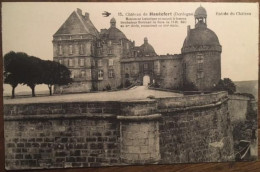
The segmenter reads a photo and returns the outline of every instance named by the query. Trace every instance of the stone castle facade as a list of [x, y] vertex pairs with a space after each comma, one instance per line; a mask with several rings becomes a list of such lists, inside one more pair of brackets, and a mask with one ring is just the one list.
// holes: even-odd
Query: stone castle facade
[[55, 86], [54, 91], [56, 93], [85, 92], [108, 89], [115, 89], [121, 87], [126, 87], [130, 84], [140, 84], [147, 85], [151, 83], [157, 84], [161, 88], [178, 89], [182, 88], [185, 84], [189, 84], [193, 83], [199, 91], [207, 91], [212, 89], [218, 82], [221, 78], [221, 53], [222, 49], [217, 36], [213, 31], [207, 28], [207, 11], [202, 7], [198, 7], [195, 12], [195, 28], [191, 29], [188, 25], [186, 40], [185, 38], [180, 54], [170, 55], [158, 55], [151, 44], [150, 46], [147, 38], [144, 38], [144, 43], [140, 46], [136, 46], [134, 41], [130, 41], [123, 32], [116, 27], [116, 21], [113, 17], [110, 22], [110, 29], [103, 29], [99, 32], [92, 23], [87, 12], [83, 15], [80, 9], [75, 10], [53, 36], [53, 48], [54, 60], [64, 65], [70, 69], [73, 82], [66, 86]]

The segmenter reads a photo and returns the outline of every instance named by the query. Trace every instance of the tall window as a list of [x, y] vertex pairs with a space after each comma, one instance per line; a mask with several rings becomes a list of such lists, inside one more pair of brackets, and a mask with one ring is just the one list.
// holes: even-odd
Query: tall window
[[62, 59], [59, 59], [59, 63], [62, 64]]
[[103, 70], [99, 70], [98, 73], [98, 80], [103, 80], [103, 74], [104, 76]]
[[91, 69], [87, 69], [86, 72], [86, 78], [89, 80], [91, 80]]
[[73, 54], [73, 46], [71, 45], [69, 45], [69, 54]]
[[108, 49], [108, 54], [112, 54], [112, 49]]
[[204, 72], [198, 72], [197, 74], [197, 78], [200, 79], [204, 78]]
[[126, 45], [126, 49], [129, 49], [129, 43], [127, 41]]
[[84, 59], [80, 59], [80, 66], [84, 66]]
[[113, 59], [109, 59], [109, 66], [113, 66], [114, 64], [114, 63]]
[[99, 40], [97, 43], [97, 47], [101, 47], [101, 44]]
[[73, 66], [73, 59], [69, 59], [69, 65], [70, 67]]
[[83, 45], [84, 44], [80, 44], [80, 54], [84, 54]]
[[102, 60], [98, 60], [98, 67], [101, 67], [102, 65]]
[[74, 75], [74, 71], [71, 71], [71, 73], [70, 78], [74, 78], [75, 76]]
[[199, 71], [203, 71], [203, 68], [204, 58], [202, 54], [198, 54], [196, 57], [197, 63], [197, 70]]
[[60, 45], [59, 44], [58, 49], [59, 55], [62, 55], [63, 54], [62, 50], [62, 46]]
[[112, 69], [111, 68], [108, 72], [108, 76], [109, 78], [113, 78], [114, 76], [114, 70]]
[[112, 40], [108, 41], [108, 46], [111, 46], [112, 45], [112, 41], [110, 41]]
[[148, 68], [148, 64], [146, 63], [144, 63], [144, 69], [147, 70]]

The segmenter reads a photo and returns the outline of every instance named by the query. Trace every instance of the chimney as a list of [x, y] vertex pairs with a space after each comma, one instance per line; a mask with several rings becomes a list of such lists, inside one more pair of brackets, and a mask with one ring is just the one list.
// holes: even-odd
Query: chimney
[[89, 20], [89, 13], [85, 12], [85, 19], [88, 20]]
[[187, 28], [187, 38], [189, 38], [190, 32], [190, 25], [188, 25]]
[[80, 15], [82, 15], [82, 10], [78, 8], [77, 9], [77, 13]]

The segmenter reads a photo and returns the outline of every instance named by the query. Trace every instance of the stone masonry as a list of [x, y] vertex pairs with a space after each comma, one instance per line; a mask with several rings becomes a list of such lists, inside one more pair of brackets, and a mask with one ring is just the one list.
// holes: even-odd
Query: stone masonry
[[225, 161], [233, 161], [233, 139], [230, 127], [230, 120], [227, 103], [228, 100], [226, 92], [178, 97], [118, 102], [109, 101], [107, 102], [77, 102], [63, 103], [7, 104], [4, 105], [5, 135], [5, 147], [6, 169], [29, 169], [52, 168], [77, 167], [108, 166], [115, 165], [163, 163], [183, 163], [204, 161], [208, 162]]

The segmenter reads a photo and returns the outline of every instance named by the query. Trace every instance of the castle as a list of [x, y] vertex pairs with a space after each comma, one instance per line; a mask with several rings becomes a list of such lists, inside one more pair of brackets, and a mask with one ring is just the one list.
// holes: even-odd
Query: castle
[[55, 86], [54, 93], [88, 92], [94, 90], [115, 89], [121, 87], [126, 87], [134, 83], [145, 85], [152, 83], [157, 84], [160, 88], [178, 89], [182, 88], [185, 84], [191, 84], [201, 91], [208, 91], [213, 89], [221, 78], [221, 53], [222, 49], [217, 36], [213, 31], [207, 28], [207, 14], [206, 9], [200, 6], [196, 10], [194, 15], [195, 19], [195, 27], [193, 30], [188, 25], [187, 34], [181, 50], [181, 54], [169, 55], [158, 55], [152, 45], [150, 45], [148, 39], [144, 37], [144, 43], [140, 46], [136, 46], [134, 41], [130, 41], [123, 32], [118, 29], [114, 17], [110, 21], [110, 29], [103, 29], [99, 32], [95, 27], [91, 21], [87, 12], [83, 15], [80, 9], [75, 10], [53, 36], [53, 47], [54, 61], [58, 62], [68, 67], [71, 72], [72, 83], [66, 86]]

